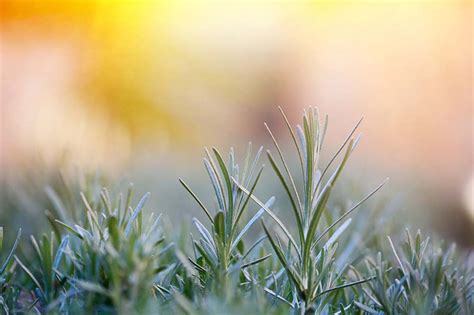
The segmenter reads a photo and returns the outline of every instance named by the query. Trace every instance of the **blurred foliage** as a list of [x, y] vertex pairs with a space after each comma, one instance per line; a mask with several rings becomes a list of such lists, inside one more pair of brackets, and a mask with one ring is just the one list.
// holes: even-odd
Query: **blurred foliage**
[[[392, 224], [390, 218], [398, 213], [398, 207], [385, 201], [365, 203], [382, 185], [356, 200], [346, 189], [331, 191], [357, 142], [352, 137], [357, 125], [324, 168], [317, 163], [325, 134], [315, 111], [311, 108], [303, 118], [303, 127], [298, 126], [294, 149], [301, 158], [300, 173], [292, 173], [273, 134], [281, 165], [277, 164], [272, 154], [267, 152], [270, 163], [284, 190], [279, 190], [272, 181], [259, 182], [263, 168], [259, 164], [260, 149], [254, 159], [249, 149], [242, 169], [232, 148], [226, 160], [217, 149], [207, 150], [204, 162], [213, 190], [205, 199], [181, 180], [183, 187], [181, 196], [187, 192], [194, 205], [210, 223], [204, 224], [195, 217], [193, 221], [199, 238], [189, 237], [185, 222], [189, 215], [172, 208], [180, 220], [170, 225], [159, 216], [144, 210], [150, 193], [146, 193], [135, 203], [131, 187], [122, 195], [120, 180], [114, 180], [110, 190], [102, 187], [107, 180], [98, 176], [62, 176], [50, 178], [51, 182], [43, 193], [31, 188], [39, 184], [27, 181], [31, 190], [21, 190], [16, 182], [6, 188], [8, 202], [15, 210], [2, 219], [2, 225], [9, 227], [16, 211], [35, 224], [29, 243], [20, 241], [21, 233], [4, 243], [3, 227], [0, 231], [0, 310], [6, 314], [22, 312], [33, 313], [151, 314], [157, 312], [168, 314], [219, 314], [223, 313], [276, 314], [470, 314], [473, 309], [474, 279], [470, 253], [446, 248], [435, 236], [432, 242], [418, 234], [413, 239], [410, 233], [401, 237], [404, 224]], [[268, 190], [291, 201], [275, 208], [273, 196], [264, 204], [257, 196]], [[43, 221], [49, 222], [46, 228], [33, 209], [46, 206]], [[344, 155], [334, 171], [330, 166], [343, 151]], [[255, 223], [265, 217], [267, 223], [257, 230]], [[257, 184], [268, 186], [262, 191], [255, 190]], [[355, 191], [365, 189], [364, 184], [357, 183]], [[254, 203], [260, 208], [252, 211]]]

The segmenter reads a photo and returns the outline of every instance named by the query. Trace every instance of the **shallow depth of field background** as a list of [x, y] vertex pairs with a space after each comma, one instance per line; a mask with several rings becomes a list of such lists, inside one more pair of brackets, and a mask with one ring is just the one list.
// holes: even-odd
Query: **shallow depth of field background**
[[392, 179], [383, 196], [393, 198], [402, 212], [412, 214], [395, 219], [416, 221], [418, 225], [441, 231], [443, 236], [468, 246], [474, 245], [473, 162], [472, 2], [468, 1], [330, 1], [317, 3], [276, 1], [18, 1], [4, 0], [1, 4], [0, 52], [1, 90], [0, 167], [3, 199], [23, 199], [24, 209], [12, 208], [7, 201], [0, 203], [0, 226], [16, 215], [15, 225], [22, 226], [22, 211], [43, 213], [43, 209], [16, 192], [19, 187], [40, 196], [50, 177], [60, 171], [70, 177], [79, 172], [100, 173], [111, 182], [134, 182], [138, 192], [150, 191], [154, 198], [151, 207], [172, 215], [195, 210], [176, 179], [183, 177], [200, 188], [201, 166], [202, 147], [216, 145], [224, 152], [232, 145], [241, 151], [248, 140], [257, 145], [271, 145], [263, 125], [265, 120], [284, 141], [288, 139], [276, 106], [282, 106], [295, 124], [306, 106], [317, 106], [321, 114], [329, 114], [329, 125], [326, 158], [333, 153], [360, 116], [364, 116], [362, 144], [346, 171], [347, 180], [367, 192], [373, 183], [388, 176]]

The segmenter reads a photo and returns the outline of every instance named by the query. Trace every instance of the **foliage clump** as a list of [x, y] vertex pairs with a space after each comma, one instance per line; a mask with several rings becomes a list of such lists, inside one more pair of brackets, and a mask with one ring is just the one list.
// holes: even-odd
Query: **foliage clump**
[[[192, 218], [197, 238], [191, 233], [189, 242], [182, 242], [188, 237], [182, 225], [172, 232], [165, 229], [160, 215], [145, 212], [146, 194], [135, 205], [131, 188], [125, 196], [88, 186], [85, 194], [80, 193], [80, 204], [67, 189], [46, 191], [55, 209], [45, 212], [52, 231], [21, 243], [21, 230], [10, 247], [4, 247], [3, 228], [0, 228], [0, 313], [117, 314], [179, 313], [192, 314], [435, 314], [472, 314], [474, 289], [472, 269], [465, 261], [463, 254], [416, 234], [414, 238], [408, 232], [402, 245], [379, 232], [377, 217], [355, 212], [384, 185], [384, 181], [356, 203], [348, 203], [349, 196], [334, 195], [334, 189], [360, 138], [354, 135], [361, 121], [354, 128], [326, 165], [322, 166], [321, 157], [327, 126], [327, 116], [322, 123], [317, 110], [310, 108], [303, 116], [302, 126], [292, 127], [282, 110], [282, 115], [293, 143], [298, 172], [294, 172], [275, 136], [266, 125], [277, 152], [277, 158], [268, 150], [267, 155], [271, 168], [282, 188], [263, 203], [256, 193], [264, 168], [259, 162], [263, 147], [253, 154], [250, 143], [241, 168], [233, 148], [226, 159], [216, 148], [205, 151], [204, 165], [212, 187], [214, 204], [208, 205], [180, 178], [181, 185], [207, 220]], [[348, 206], [337, 209], [335, 199]]]

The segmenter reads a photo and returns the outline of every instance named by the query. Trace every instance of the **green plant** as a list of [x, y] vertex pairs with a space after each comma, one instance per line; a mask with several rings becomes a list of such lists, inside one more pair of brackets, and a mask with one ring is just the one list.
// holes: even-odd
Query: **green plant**
[[165, 245], [163, 236], [159, 229], [160, 216], [151, 215], [144, 220], [142, 211], [149, 194], [144, 195], [135, 208], [131, 208], [132, 190], [129, 189], [125, 202], [120, 194], [114, 202], [105, 189], [102, 193], [101, 203], [91, 204], [83, 197], [86, 216], [86, 221], [81, 224], [70, 225], [59, 220], [55, 221], [75, 237], [75, 242], [70, 243], [70, 250], [66, 252], [73, 269], [69, 274], [69, 280], [71, 287], [68, 296], [75, 296], [80, 295], [86, 309], [90, 311], [130, 313], [143, 312], [154, 291], [164, 295], [168, 290], [162, 286], [162, 272], [169, 271], [167, 263], [171, 258], [165, 256], [170, 254], [169, 250], [173, 244]]
[[[48, 314], [289, 314], [472, 314], [474, 288], [473, 271], [465, 254], [422, 238], [419, 232], [414, 238], [408, 233], [404, 243], [385, 239], [385, 235], [399, 235], [400, 224], [391, 225], [385, 203], [365, 202], [385, 184], [385, 181], [360, 200], [361, 193], [351, 194], [348, 184], [335, 186], [360, 138], [353, 137], [360, 120], [327, 164], [322, 167], [320, 162], [328, 119], [321, 123], [316, 110], [311, 108], [303, 115], [303, 123], [294, 132], [282, 110], [282, 115], [296, 151], [292, 160], [285, 160], [282, 148], [267, 125], [277, 153], [276, 157], [268, 150], [267, 155], [282, 191], [274, 187], [272, 181], [265, 178], [259, 161], [263, 148], [258, 149], [254, 157], [250, 144], [241, 170], [232, 149], [226, 161], [217, 149], [207, 150], [204, 164], [213, 190], [214, 206], [206, 205], [182, 179], [181, 184], [194, 200], [208, 222], [192, 218], [199, 237], [188, 240], [187, 226], [174, 224], [167, 229], [167, 221], [144, 210], [149, 194], [145, 194], [134, 207], [132, 188], [124, 196], [99, 188], [98, 177], [75, 177], [72, 185], [65, 180], [55, 181], [46, 190], [47, 200], [31, 187], [25, 192], [20, 190], [5, 203], [17, 212], [25, 206], [25, 216], [30, 210], [47, 208], [44, 222], [49, 221], [51, 231], [31, 237], [30, 246], [20, 243], [20, 230], [11, 248], [3, 253], [3, 228], [0, 229], [0, 314], [40, 313]], [[262, 190], [280, 198], [274, 207], [274, 196], [264, 203], [257, 198], [257, 184], [259, 195]], [[45, 227], [35, 226], [27, 229], [37, 235]], [[364, 213], [352, 219], [353, 212], [363, 205]], [[293, 159], [298, 163], [299, 175], [293, 176]], [[366, 191], [365, 184], [357, 182], [357, 191]], [[250, 211], [255, 203], [258, 207], [255, 212]], [[8, 190], [18, 190], [13, 184]], [[260, 231], [257, 221], [263, 222]]]
[[366, 284], [368, 290], [364, 290], [368, 299], [364, 302], [354, 302], [360, 309], [372, 314], [421, 314], [470, 314], [474, 311], [471, 298], [474, 293], [474, 278], [470, 269], [456, 263], [454, 245], [447, 248], [435, 246], [428, 238], [423, 239], [419, 230], [414, 239], [407, 230], [405, 242], [400, 246], [401, 250], [397, 250], [390, 237], [388, 238], [394, 259], [394, 261], [384, 261], [381, 253], [378, 254], [376, 260], [367, 259], [367, 268], [374, 276], [375, 280]]
[[43, 310], [48, 311], [55, 307], [57, 304], [61, 304], [59, 308], [64, 310], [65, 304], [65, 300], [61, 300], [61, 296], [65, 294], [67, 289], [67, 278], [59, 270], [63, 255], [69, 243], [69, 235], [63, 237], [59, 245], [57, 243], [53, 232], [49, 238], [45, 233], [38, 242], [34, 236], [31, 236], [31, 243], [34, 249], [34, 258], [37, 262], [35, 270], [28, 268], [27, 265], [35, 265], [30, 262], [27, 264], [24, 263], [25, 257], [23, 261], [15, 255], [15, 259], [18, 264], [24, 271], [33, 284], [32, 291], [32, 297], [35, 302], [30, 307], [36, 310]]
[[[334, 262], [336, 253], [337, 239], [350, 223], [350, 219], [346, 220], [340, 227], [333, 231], [336, 226], [340, 223], [362, 203], [383, 186], [384, 182], [366, 197], [341, 216], [317, 236], [317, 232], [322, 215], [326, 209], [331, 192], [345, 165], [356, 146], [359, 138], [351, 138], [361, 121], [359, 121], [337, 152], [322, 172], [318, 168], [327, 126], [327, 117], [324, 124], [320, 123], [318, 113], [311, 107], [308, 112], [303, 115], [303, 127], [298, 126], [295, 134], [282, 110], [280, 109], [291, 136], [297, 152], [300, 164], [303, 183], [302, 191], [299, 191], [280, 147], [270, 129], [266, 126], [276, 148], [284, 170], [279, 166], [270, 151], [267, 151], [268, 158], [291, 203], [291, 210], [295, 219], [297, 236], [296, 240], [285, 225], [266, 207], [258, 199], [254, 198], [272, 217], [276, 221], [287, 243], [283, 246], [280, 239], [274, 237], [264, 223], [263, 228], [292, 285], [292, 293], [289, 300], [279, 296], [299, 312], [306, 314], [328, 312], [328, 300], [341, 289], [371, 280], [366, 279], [350, 283], [345, 282], [341, 276], [342, 270], [337, 270]], [[323, 179], [332, 163], [346, 146], [346, 152], [330, 178], [323, 184]], [[245, 187], [240, 186], [240, 189], [253, 196]], [[274, 291], [267, 288], [267, 292], [275, 295]], [[324, 243], [322, 241], [328, 236]]]
[[13, 245], [10, 250], [6, 256], [4, 256], [3, 249], [4, 238], [3, 227], [0, 227], [0, 307], [4, 313], [8, 314], [10, 309], [13, 305], [17, 296], [18, 291], [11, 285], [12, 283], [13, 271], [11, 267], [11, 264], [13, 260], [13, 256], [18, 246], [21, 235], [21, 229], [19, 230]]
[[[217, 280], [217, 285], [226, 288], [227, 280], [231, 273], [242, 270], [267, 259], [270, 255], [263, 256], [251, 261], [245, 261], [251, 251], [260, 240], [250, 247], [249, 251], [245, 252], [244, 237], [249, 230], [266, 211], [262, 208], [255, 213], [251, 219], [245, 222], [245, 225], [241, 228], [242, 222], [249, 204], [251, 194], [256, 187], [263, 170], [263, 166], [257, 171], [259, 158], [262, 151], [262, 146], [257, 152], [255, 158], [251, 159], [251, 144], [249, 144], [242, 173], [239, 172], [239, 167], [236, 161], [233, 149], [230, 151], [228, 164], [225, 163], [217, 148], [212, 149], [214, 156], [206, 149], [207, 158], [203, 160], [215, 193], [218, 209], [214, 215], [210, 211], [184, 181], [180, 179], [181, 183], [205, 213], [211, 224], [210, 230], [196, 218], [192, 219], [200, 235], [200, 240], [192, 240], [195, 251], [195, 259], [188, 258], [199, 273], [200, 284], [205, 285], [212, 278]], [[241, 181], [246, 187], [250, 187], [250, 194], [245, 194], [237, 185], [233, 178]], [[264, 204], [265, 208], [272, 207], [274, 200], [273, 196]]]

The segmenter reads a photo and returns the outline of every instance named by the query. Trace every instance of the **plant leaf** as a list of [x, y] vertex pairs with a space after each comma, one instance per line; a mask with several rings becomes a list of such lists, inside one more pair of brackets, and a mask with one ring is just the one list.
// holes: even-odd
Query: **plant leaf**
[[297, 229], [299, 234], [300, 241], [302, 244], [304, 240], [304, 236], [303, 219], [301, 213], [301, 211], [297, 206], [287, 183], [269, 151], [267, 151], [267, 154], [271, 164], [273, 168], [285, 190], [290, 201], [297, 225]]
[[188, 192], [194, 199], [198, 204], [207, 216], [212, 223], [213, 223], [213, 219], [212, 216], [209, 211], [202, 202], [197, 196], [182, 179], [178, 179], [181, 184]]
[[214, 224], [215, 230], [220, 239], [224, 241], [226, 239], [225, 232], [224, 212], [223, 211], [219, 211], [216, 215], [214, 219]]
[[208, 244], [214, 247], [215, 247], [215, 244], [213, 238], [211, 234], [206, 228], [197, 218], [193, 218], [193, 222], [196, 227], [201, 235]]
[[133, 224], [136, 219], [143, 208], [145, 203], [148, 198], [150, 194], [149, 192], [142, 197], [129, 219], [124, 232], [125, 236], [128, 236], [131, 230]]
[[257, 203], [260, 207], [264, 209], [267, 214], [276, 222], [285, 234], [286, 236], [293, 245], [298, 254], [298, 255], [301, 259], [301, 254], [296, 243], [290, 233], [286, 227], [276, 215], [268, 208], [256, 197], [252, 194], [250, 194], [248, 190], [237, 182], [235, 179], [233, 179], [236, 184], [244, 193], [251, 196], [252, 200]]
[[[265, 209], [261, 208], [248, 222], [238, 235], [233, 241], [233, 242], [231, 246], [231, 250], [233, 250], [234, 249], [245, 234], [256, 221], [262, 216], [265, 211]], [[267, 201], [268, 202], [264, 205], [268, 208], [270, 208], [273, 204], [276, 198], [272, 197]]]
[[53, 264], [53, 270], [57, 270], [59, 266], [61, 259], [64, 253], [64, 251], [68, 244], [69, 240], [69, 235], [65, 235], [67, 236], [64, 236], [56, 252], [56, 253]]
[[[10, 261], [14, 254], [19, 243], [19, 241], [21, 237], [21, 229], [19, 229], [15, 240], [13, 245], [2, 266], [0, 269], [0, 275], [2, 275], [6, 269]], [[4, 242], [3, 241], [3, 228], [1, 228], [1, 239], [0, 243]], [[1, 251], [0, 253], [1, 255]]]
[[268, 254], [262, 257], [245, 264], [244, 264], [240, 267], [243, 269], [259, 263], [267, 259], [273, 255], [270, 254]]

